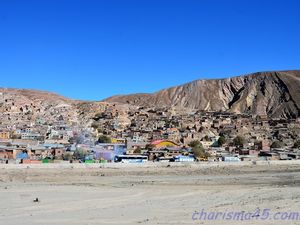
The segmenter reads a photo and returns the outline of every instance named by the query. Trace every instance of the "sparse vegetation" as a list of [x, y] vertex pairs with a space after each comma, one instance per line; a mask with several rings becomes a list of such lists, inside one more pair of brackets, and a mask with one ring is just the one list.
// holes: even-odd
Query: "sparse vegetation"
[[152, 144], [147, 144], [145, 147], [145, 149], [150, 150], [152, 150], [155, 146]]
[[196, 146], [192, 148], [192, 151], [196, 159], [197, 158], [206, 158], [210, 156], [209, 153], [205, 152], [204, 148], [201, 146]]
[[244, 137], [240, 136], [238, 136], [234, 138], [233, 141], [233, 145], [237, 147], [242, 147], [245, 143], [246, 142]]
[[200, 141], [196, 140], [190, 142], [189, 146], [192, 147], [192, 152], [194, 155], [194, 157], [199, 159], [200, 158], [205, 158], [209, 157], [209, 154], [206, 152], [205, 151]]
[[226, 140], [224, 136], [220, 136], [218, 140], [218, 144], [221, 148], [226, 142]]
[[198, 147], [203, 147], [200, 141], [196, 140], [194, 140], [190, 142], [189, 145], [191, 148]]
[[297, 140], [294, 144], [293, 148], [300, 148], [300, 140]]
[[99, 143], [111, 143], [111, 138], [105, 135], [101, 135], [98, 140]]
[[73, 156], [70, 152], [65, 152], [67, 153], [64, 153], [62, 157], [64, 161], [65, 160], [70, 160], [74, 157]]
[[134, 151], [133, 153], [136, 154], [141, 154], [141, 150], [143, 150], [138, 146]]
[[83, 149], [79, 148], [78, 147], [74, 153], [74, 158], [79, 159], [84, 159], [87, 154]]
[[271, 145], [270, 147], [273, 148], [282, 148], [284, 146], [282, 142], [278, 141], [274, 141]]

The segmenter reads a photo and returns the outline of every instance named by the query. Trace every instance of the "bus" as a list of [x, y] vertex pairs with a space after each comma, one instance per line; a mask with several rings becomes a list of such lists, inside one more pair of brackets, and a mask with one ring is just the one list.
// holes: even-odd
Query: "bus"
[[175, 156], [173, 160], [176, 162], [191, 162], [195, 161], [195, 160], [194, 156], [190, 156], [178, 155], [179, 156]]
[[115, 155], [114, 162], [129, 163], [142, 163], [148, 161], [148, 157], [147, 156], [139, 155], [117, 155], [116, 157]]

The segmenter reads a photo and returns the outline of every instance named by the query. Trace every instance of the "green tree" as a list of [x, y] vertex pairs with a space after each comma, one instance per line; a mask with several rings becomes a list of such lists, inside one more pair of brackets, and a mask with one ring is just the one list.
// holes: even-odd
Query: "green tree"
[[236, 136], [233, 140], [233, 142], [234, 146], [239, 147], [244, 145], [245, 143], [245, 138], [241, 136]]
[[64, 153], [62, 157], [63, 157], [63, 160], [71, 160], [73, 156], [72, 155], [70, 152], [65, 152], [67, 153]]
[[95, 129], [95, 130], [99, 128], [99, 124], [97, 122], [93, 122], [91, 125], [91, 127]]
[[139, 146], [132, 152], [135, 154], [141, 154], [141, 148]]
[[78, 147], [75, 151], [73, 156], [77, 159], [84, 159], [87, 154], [83, 149], [79, 148]]
[[220, 147], [224, 145], [226, 142], [226, 140], [224, 136], [220, 136], [218, 140], [218, 144]]
[[273, 148], [282, 148], [283, 147], [283, 143], [279, 141], [274, 141], [271, 145], [270, 147]]
[[99, 143], [111, 143], [111, 138], [105, 135], [101, 135], [98, 140]]
[[192, 152], [193, 152], [195, 158], [206, 158], [210, 156], [207, 152], [205, 152], [204, 148], [201, 146], [196, 146], [192, 148]]
[[203, 139], [205, 141], [210, 141], [210, 139], [207, 134]]
[[198, 147], [203, 147], [200, 141], [198, 140], [194, 140], [190, 142], [189, 145], [191, 148]]
[[153, 150], [151, 149], [155, 148], [155, 145], [151, 144], [147, 144], [145, 147], [145, 149], [149, 150]]
[[205, 152], [204, 148], [203, 147], [203, 146], [199, 140], [194, 140], [189, 143], [189, 145], [192, 149], [192, 153], [193, 153], [195, 158], [205, 158], [209, 157], [209, 154]]
[[300, 140], [297, 140], [294, 144], [293, 148], [300, 148]]

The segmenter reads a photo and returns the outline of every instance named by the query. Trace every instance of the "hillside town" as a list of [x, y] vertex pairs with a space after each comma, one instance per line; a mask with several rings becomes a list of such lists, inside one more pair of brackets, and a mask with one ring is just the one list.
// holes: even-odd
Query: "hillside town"
[[88, 126], [68, 120], [62, 113], [64, 108], [58, 108], [55, 114], [57, 119], [49, 121], [45, 118], [37, 118], [31, 121], [21, 120], [10, 120], [4, 117], [11, 117], [16, 115], [7, 115], [4, 111], [1, 115], [0, 134], [0, 159], [2, 163], [85, 163], [166, 161], [170, 162], [199, 161], [231, 161], [284, 160], [296, 160], [300, 158], [300, 119], [272, 119], [262, 116], [256, 116], [223, 112], [211, 112], [192, 110], [187, 111], [170, 108], [147, 108], [141, 107], [129, 108], [112, 105], [108, 105], [103, 111], [94, 114], [90, 121]]

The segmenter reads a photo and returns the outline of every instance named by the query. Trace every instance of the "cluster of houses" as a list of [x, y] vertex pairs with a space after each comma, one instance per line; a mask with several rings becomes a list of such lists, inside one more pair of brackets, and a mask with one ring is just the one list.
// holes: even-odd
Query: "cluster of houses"
[[[65, 162], [73, 163], [80, 162], [90, 163], [101, 162], [120, 162], [169, 161], [179, 161], [179, 162], [200, 160], [201, 161], [246, 161], [269, 160], [292, 160], [300, 158], [300, 152], [298, 149], [278, 148], [270, 148], [269, 144], [263, 141], [253, 145], [246, 144], [238, 147], [225, 144], [225, 146], [217, 146], [217, 144], [203, 147], [207, 155], [208, 156], [200, 158], [195, 156], [192, 147], [181, 145], [169, 140], [159, 140], [148, 143], [141, 143], [129, 141], [125, 139], [120, 139], [113, 138], [110, 143], [82, 144], [73, 144], [44, 142], [42, 143], [38, 141], [18, 139], [2, 139], [0, 143], [0, 162], [5, 163], [34, 163]], [[204, 146], [209, 141], [199, 141]]]
[[[222, 112], [209, 112], [199, 111], [181, 112], [166, 108], [156, 109], [137, 108], [136, 110], [122, 110], [112, 107], [107, 107], [106, 111], [96, 114], [92, 119], [90, 127], [81, 127], [67, 123], [62, 118], [49, 124], [39, 120], [34, 123], [22, 123], [0, 126], [0, 161], [7, 163], [14, 162], [23, 163], [59, 162], [63, 161], [76, 162], [101, 162], [126, 161], [192, 161], [196, 160], [221, 161], [245, 161], [268, 160], [292, 160], [300, 158], [299, 146], [294, 145], [296, 141], [300, 139], [300, 119], [287, 120], [283, 119], [272, 119], [260, 117], [255, 117], [245, 114], [240, 115]], [[203, 150], [207, 153], [205, 157], [197, 157], [194, 153], [194, 149], [189, 145], [193, 141], [200, 141]], [[236, 144], [235, 137], [241, 137], [244, 142]], [[99, 141], [102, 136], [108, 137], [106, 141]]]
[[222, 135], [231, 140], [238, 135], [243, 136], [251, 143], [261, 140], [268, 140], [271, 142], [278, 140], [282, 141], [284, 145], [288, 146], [293, 144], [296, 139], [300, 138], [300, 119], [288, 120], [274, 120], [266, 118], [255, 117], [247, 114], [234, 114], [223, 112], [209, 112], [197, 111], [188, 113], [184, 112], [182, 113], [169, 109], [146, 109], [140, 108], [126, 112], [118, 111], [115, 107], [98, 115], [92, 125], [96, 132], [113, 137], [128, 139], [137, 142], [150, 142], [154, 140], [170, 140], [183, 145], [188, 145], [191, 140], [200, 140], [207, 136], [210, 138], [209, 145], [213, 142], [215, 137]]

